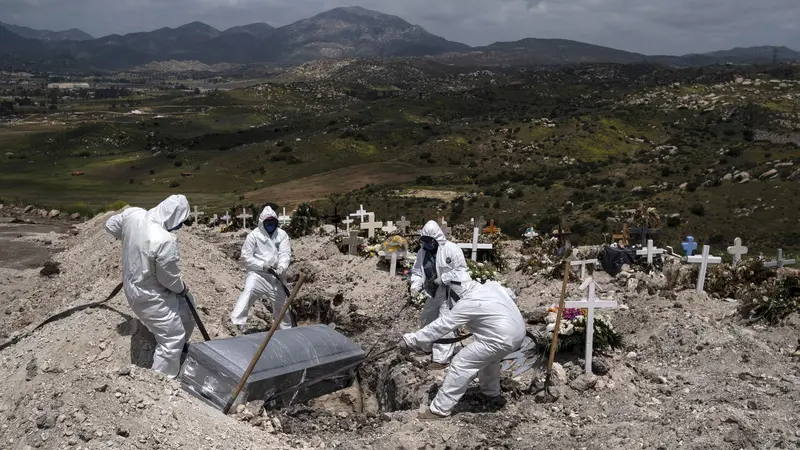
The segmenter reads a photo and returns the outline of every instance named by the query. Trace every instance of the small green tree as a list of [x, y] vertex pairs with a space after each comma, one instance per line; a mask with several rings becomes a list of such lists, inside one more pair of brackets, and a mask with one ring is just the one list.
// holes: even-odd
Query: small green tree
[[307, 202], [302, 202], [296, 209], [286, 230], [290, 235], [293, 238], [301, 237], [312, 233], [315, 228], [320, 225], [320, 215], [318, 211], [314, 206]]

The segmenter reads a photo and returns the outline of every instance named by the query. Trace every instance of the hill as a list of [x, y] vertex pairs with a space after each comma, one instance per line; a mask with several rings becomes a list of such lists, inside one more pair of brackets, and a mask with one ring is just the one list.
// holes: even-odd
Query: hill
[[13, 25], [0, 22], [0, 28], [4, 28], [24, 38], [45, 41], [82, 41], [94, 39], [94, 37], [78, 29], [71, 29], [63, 31], [37, 30], [29, 27]]
[[251, 23], [253, 24], [232, 27], [226, 30], [222, 33], [223, 35], [242, 34], [242, 33], [261, 38], [267, 37], [275, 31], [276, 28], [266, 23]]

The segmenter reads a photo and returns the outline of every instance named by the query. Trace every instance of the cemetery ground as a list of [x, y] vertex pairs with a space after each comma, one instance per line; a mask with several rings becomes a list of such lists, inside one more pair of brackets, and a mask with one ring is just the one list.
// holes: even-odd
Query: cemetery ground
[[[509, 234], [518, 235], [530, 226], [546, 233], [561, 221], [577, 242], [594, 244], [619, 231], [629, 212], [643, 203], [662, 213], [662, 239], [675, 247], [687, 234], [712, 245], [727, 245], [737, 236], [746, 237], [753, 251], [771, 252], [779, 246], [792, 255], [800, 251], [797, 227], [800, 211], [792, 201], [800, 194], [799, 151], [798, 147], [800, 76], [797, 66], [726, 66], [680, 69], [633, 65], [593, 65], [535, 71], [506, 68], [476, 71], [468, 68], [446, 67], [411, 59], [406, 61], [352, 61], [287, 68], [278, 76], [245, 88], [198, 93], [169, 90], [135, 95], [114, 110], [97, 108], [82, 115], [61, 107], [55, 111], [25, 111], [0, 128], [0, 194], [2, 200], [86, 214], [104, 210], [117, 201], [152, 206], [168, 192], [185, 193], [193, 203], [218, 215], [241, 206], [270, 202], [292, 209], [298, 201], [328, 196], [314, 203], [330, 213], [370, 202], [378, 215], [402, 213], [419, 221], [432, 210], [454, 223], [463, 217], [490, 216]], [[408, 197], [410, 191], [445, 191], [459, 193], [456, 199]]]
[[[150, 371], [153, 338], [133, 317], [121, 293], [103, 307], [80, 311], [49, 324], [13, 345], [5, 346], [9, 339], [65, 308], [103, 299], [119, 281], [120, 247], [103, 229], [108, 212], [81, 223], [55, 218], [51, 223], [70, 231], [51, 235], [49, 247], [61, 249], [52, 256], [60, 271], [44, 277], [38, 268], [0, 268], [0, 347], [0, 444], [5, 448], [214, 448], [475, 449], [494, 448], [749, 449], [794, 448], [800, 444], [800, 424], [797, 409], [800, 393], [796, 349], [800, 318], [796, 312], [776, 324], [745, 322], [730, 299], [695, 292], [692, 267], [680, 264], [676, 281], [645, 268], [627, 269], [613, 278], [600, 271], [594, 272], [599, 297], [617, 300], [617, 308], [598, 310], [624, 338], [623, 348], [595, 354], [592, 377], [584, 374], [582, 351], [558, 353], [554, 391], [559, 397], [554, 403], [538, 403], [539, 396], [527, 391], [533, 377], [541, 373], [541, 365], [516, 377], [504, 377], [503, 388], [507, 404], [498, 410], [487, 407], [473, 386], [449, 421], [424, 423], [414, 417], [436, 391], [445, 372], [424, 369], [425, 357], [391, 354], [363, 367], [358, 385], [305, 404], [263, 413], [256, 408], [244, 408], [227, 417], [183, 392], [179, 385]], [[405, 280], [389, 277], [375, 257], [345, 255], [335, 243], [331, 226], [293, 241], [294, 259], [289, 279], [301, 271], [311, 275], [295, 304], [302, 323], [327, 323], [368, 349], [377, 341], [379, 349], [392, 344], [405, 332], [417, 329], [418, 307], [403, 307], [408, 300]], [[213, 339], [230, 336], [229, 314], [245, 279], [236, 261], [245, 232], [221, 233], [202, 224], [178, 230], [184, 276], [198, 300], [199, 310]], [[513, 267], [534, 244], [511, 240], [500, 243], [509, 267], [499, 274], [515, 292], [530, 331], [543, 331], [548, 307], [557, 302], [562, 282], [540, 272], [517, 271]], [[272, 319], [269, 310], [258, 304], [248, 324], [252, 331], [267, 329]], [[580, 299], [579, 279], [568, 283], [568, 300]]]

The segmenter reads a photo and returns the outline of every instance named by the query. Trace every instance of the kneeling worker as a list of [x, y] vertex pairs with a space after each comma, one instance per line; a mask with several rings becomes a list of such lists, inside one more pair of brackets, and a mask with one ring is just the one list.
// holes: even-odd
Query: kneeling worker
[[[247, 276], [244, 288], [231, 315], [231, 321], [243, 331], [246, 324], [249, 311], [255, 300], [266, 297], [272, 304], [273, 316], [276, 320], [286, 300], [286, 295], [283, 289], [284, 283], [283, 275], [290, 265], [291, 257], [291, 246], [288, 234], [283, 230], [279, 228], [278, 216], [271, 207], [266, 206], [259, 217], [259, 224], [257, 228], [249, 233], [243, 245], [241, 252], [241, 260], [247, 271]], [[280, 329], [292, 328], [294, 321], [288, 311], [280, 323]]]
[[455, 304], [452, 310], [417, 332], [404, 335], [397, 347], [401, 350], [419, 350], [464, 325], [473, 335], [475, 340], [460, 351], [454, 357], [441, 387], [427, 411], [420, 414], [419, 418], [425, 420], [445, 419], [450, 416], [455, 406], [466, 391], [472, 379], [477, 375], [482, 393], [491, 401], [501, 401], [501, 359], [521, 346], [526, 334], [525, 322], [517, 306], [503, 287], [495, 283], [485, 285], [472, 281], [464, 261], [463, 254], [460, 250], [446, 254], [447, 266], [442, 268], [439, 279]]

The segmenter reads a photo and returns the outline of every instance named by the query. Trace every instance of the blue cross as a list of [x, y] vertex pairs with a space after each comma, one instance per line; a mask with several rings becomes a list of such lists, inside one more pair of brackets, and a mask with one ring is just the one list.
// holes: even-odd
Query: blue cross
[[692, 256], [693, 252], [693, 251], [697, 249], [698, 245], [694, 240], [694, 237], [688, 235], [686, 241], [681, 244], [685, 254], [685, 256]]

